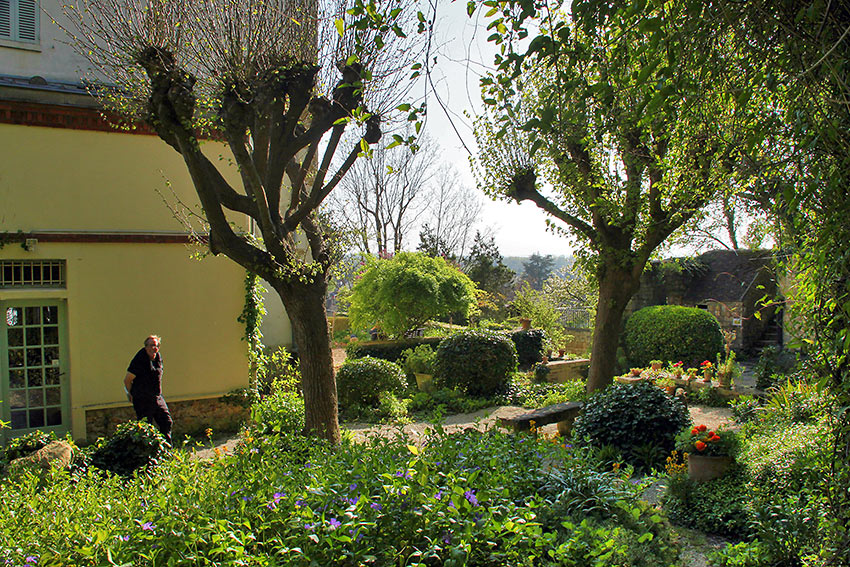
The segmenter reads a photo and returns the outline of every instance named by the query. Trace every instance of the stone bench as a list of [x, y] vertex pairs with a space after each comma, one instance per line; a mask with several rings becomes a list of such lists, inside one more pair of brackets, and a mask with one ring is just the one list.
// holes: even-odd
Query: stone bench
[[540, 427], [557, 422], [559, 434], [565, 435], [571, 430], [573, 422], [581, 410], [584, 405], [580, 402], [566, 402], [552, 405], [525, 413], [514, 417], [499, 418], [499, 422], [501, 426], [513, 429], [514, 432], [527, 431], [531, 429], [531, 422], [534, 422], [535, 427]]

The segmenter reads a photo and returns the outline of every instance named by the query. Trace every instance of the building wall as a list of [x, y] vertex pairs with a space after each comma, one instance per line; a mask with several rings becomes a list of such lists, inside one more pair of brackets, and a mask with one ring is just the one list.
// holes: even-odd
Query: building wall
[[168, 402], [221, 396], [231, 390], [247, 385], [246, 343], [241, 340], [243, 328], [236, 320], [243, 306], [242, 270], [225, 258], [188, 259], [192, 249], [183, 244], [63, 243], [40, 243], [29, 253], [17, 244], [6, 245], [0, 252], [3, 259], [65, 259], [67, 263], [67, 287], [63, 290], [0, 290], [0, 302], [24, 299], [59, 299], [64, 302], [67, 316], [68, 361], [62, 361], [66, 368], [72, 432], [75, 438], [85, 438], [85, 413], [94, 409], [115, 408], [128, 405], [122, 387], [129, 359], [141, 348], [145, 337], [152, 333], [161, 335], [164, 365], [163, 392]]

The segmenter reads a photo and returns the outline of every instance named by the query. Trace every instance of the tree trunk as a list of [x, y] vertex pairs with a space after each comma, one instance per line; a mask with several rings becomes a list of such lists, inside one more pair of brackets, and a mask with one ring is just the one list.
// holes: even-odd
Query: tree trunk
[[622, 328], [623, 315], [630, 299], [639, 288], [640, 282], [640, 272], [634, 276], [634, 271], [605, 267], [599, 278], [599, 291], [587, 388], [588, 393], [602, 389], [611, 384], [613, 380], [617, 351]]
[[337, 390], [334, 374], [329, 331], [325, 308], [326, 283], [321, 280], [307, 284], [282, 284], [275, 288], [281, 298], [292, 325], [294, 339], [299, 354], [302, 388], [305, 406], [305, 434], [317, 436], [338, 444], [341, 440], [338, 418]]

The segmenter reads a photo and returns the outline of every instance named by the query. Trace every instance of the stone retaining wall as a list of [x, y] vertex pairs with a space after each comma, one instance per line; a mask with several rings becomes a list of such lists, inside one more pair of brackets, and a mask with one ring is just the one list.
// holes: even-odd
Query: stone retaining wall
[[[174, 421], [172, 436], [176, 442], [186, 435], [202, 435], [208, 427], [217, 433], [224, 432], [235, 432], [248, 417], [250, 410], [236, 402], [220, 398], [211, 398], [183, 401], [166, 401]], [[86, 410], [86, 439], [91, 442], [100, 437], [106, 437], [114, 432], [118, 424], [135, 419], [135, 412], [131, 406]]]

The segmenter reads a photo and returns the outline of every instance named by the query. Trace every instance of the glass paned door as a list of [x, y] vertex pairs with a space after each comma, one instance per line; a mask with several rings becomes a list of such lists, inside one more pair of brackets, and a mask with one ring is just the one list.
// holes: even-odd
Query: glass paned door
[[2, 333], [0, 341], [0, 406], [3, 421], [8, 422], [11, 428], [4, 431], [5, 437], [13, 437], [37, 429], [62, 433], [69, 430], [69, 418], [66, 372], [67, 364], [67, 350], [65, 342], [65, 311], [63, 301], [0, 301], [0, 312], [3, 318]]

